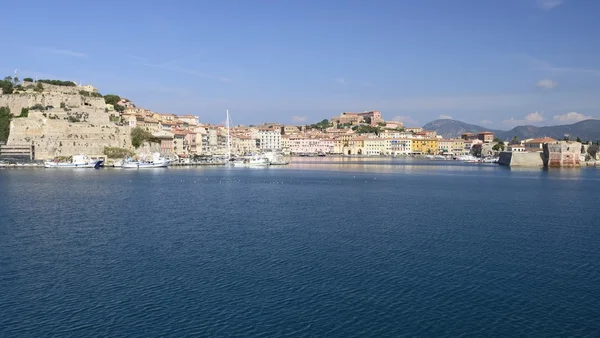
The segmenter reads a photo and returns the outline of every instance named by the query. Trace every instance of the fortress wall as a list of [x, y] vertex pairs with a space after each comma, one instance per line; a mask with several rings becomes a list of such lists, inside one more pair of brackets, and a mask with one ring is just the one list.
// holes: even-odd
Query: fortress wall
[[78, 95], [55, 93], [22, 93], [16, 94], [0, 95], [0, 107], [9, 107], [12, 114], [16, 116], [20, 114], [22, 108], [29, 108], [37, 104], [44, 106], [53, 106], [55, 110], [65, 110], [60, 107], [63, 102], [67, 108], [75, 110], [86, 110], [87, 112], [97, 114], [92, 118], [99, 118], [106, 116], [107, 121], [110, 114], [105, 112], [106, 106], [104, 99], [100, 97], [87, 97]]
[[544, 153], [547, 154], [549, 167], [580, 167], [581, 143], [577, 142], [565, 141], [558, 141], [553, 143], [543, 144]]
[[136, 151], [131, 145], [130, 128], [106, 124], [99, 125], [85, 122], [69, 123], [64, 120], [56, 120], [36, 116], [25, 118], [16, 118], [11, 121], [10, 134], [7, 145], [35, 145], [35, 160], [77, 154], [102, 154], [104, 146], [126, 148]]
[[543, 152], [529, 152], [525, 153], [513, 152], [509, 152], [505, 151], [500, 153], [500, 155], [498, 163], [502, 165], [512, 166], [533, 167], [544, 167]]

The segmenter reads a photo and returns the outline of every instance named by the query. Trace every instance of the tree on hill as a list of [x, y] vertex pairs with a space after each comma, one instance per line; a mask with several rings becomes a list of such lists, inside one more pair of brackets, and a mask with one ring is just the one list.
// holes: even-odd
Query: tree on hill
[[131, 132], [132, 145], [136, 148], [139, 148], [142, 144], [142, 143], [146, 141], [150, 141], [153, 137], [151, 133], [140, 127], [135, 127]]
[[0, 141], [5, 143], [8, 139], [10, 130], [10, 123], [13, 117], [10, 111], [10, 108], [6, 107], [0, 107]]
[[520, 142], [519, 138], [515, 135], [511, 141], [510, 144], [519, 144]]
[[379, 134], [381, 130], [379, 127], [376, 127], [368, 125], [360, 125], [352, 127], [352, 130], [359, 134], [369, 133], [373, 133], [377, 135], [379, 135]]
[[504, 143], [503, 141], [499, 141], [499, 142], [495, 144], [492, 148], [494, 151], [504, 151], [505, 147]]
[[78, 85], [75, 82], [71, 81], [52, 80], [48, 79], [41, 79], [36, 81], [39, 83], [44, 83], [52, 85], [63, 86], [74, 87]]
[[308, 127], [312, 129], [319, 129], [324, 130], [330, 126], [330, 122], [326, 119], [323, 119], [323, 120], [317, 123], [313, 124], [309, 126]]
[[31, 78], [24, 78], [23, 81], [26, 82], [33, 82], [35, 81]]
[[579, 136], [578, 138], [577, 136], [576, 140], [577, 142], [582, 143], [582, 141]]
[[34, 91], [39, 92], [43, 92], [44, 88], [41, 82], [37, 82], [34, 88]]
[[8, 76], [10, 77], [6, 77], [4, 80], [0, 80], [0, 88], [2, 89], [2, 93], [5, 94], [11, 94], [13, 93], [14, 85], [12, 82], [12, 77]]
[[106, 104], [110, 104], [116, 107], [118, 102], [121, 100], [120, 96], [112, 94], [108, 94], [104, 96], [104, 97]]

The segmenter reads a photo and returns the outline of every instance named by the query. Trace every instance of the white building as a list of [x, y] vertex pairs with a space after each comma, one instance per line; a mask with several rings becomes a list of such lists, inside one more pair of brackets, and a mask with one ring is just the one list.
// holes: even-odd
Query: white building
[[262, 128], [258, 128], [258, 138], [260, 141], [260, 150], [265, 151], [281, 151], [282, 147], [281, 133], [280, 129]]

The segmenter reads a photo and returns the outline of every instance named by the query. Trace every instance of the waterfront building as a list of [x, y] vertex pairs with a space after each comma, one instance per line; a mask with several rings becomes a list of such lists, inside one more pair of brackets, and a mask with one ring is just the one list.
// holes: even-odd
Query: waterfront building
[[364, 138], [364, 155], [383, 155], [391, 153], [391, 148], [392, 139], [388, 138], [384, 139], [380, 138]]
[[454, 138], [452, 144], [452, 153], [455, 155], [463, 155], [466, 153], [465, 150], [465, 140], [461, 138]]
[[392, 139], [390, 152], [394, 155], [407, 155], [412, 153], [412, 143], [413, 139], [411, 138], [399, 138], [397, 139]]
[[438, 153], [453, 153], [454, 147], [454, 140], [448, 139], [438, 139]]
[[493, 142], [494, 138], [494, 133], [487, 131], [483, 132], [478, 133], [477, 138], [483, 142], [484, 143], [489, 143]]
[[438, 139], [436, 138], [426, 139], [413, 139], [412, 144], [412, 153], [417, 154], [436, 154], [438, 151]]
[[259, 146], [260, 150], [265, 151], [280, 151], [282, 147], [281, 146], [281, 129], [279, 128], [271, 129], [273, 128], [258, 128], [258, 132]]

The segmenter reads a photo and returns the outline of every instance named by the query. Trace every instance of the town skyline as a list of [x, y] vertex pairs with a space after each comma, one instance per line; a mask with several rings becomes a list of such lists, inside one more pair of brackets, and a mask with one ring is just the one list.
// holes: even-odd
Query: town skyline
[[[495, 129], [507, 130], [517, 125], [559, 125], [600, 117], [600, 99], [596, 94], [600, 88], [600, 47], [595, 43], [600, 26], [594, 15], [600, 8], [597, 2], [549, 0], [513, 0], [494, 3], [466, 0], [457, 5], [438, 0], [423, 2], [386, 2], [344, 3], [312, 1], [271, 3], [232, 1], [214, 3], [182, 1], [175, 7], [166, 2], [145, 6], [107, 1], [104, 6], [91, 10], [84, 5], [54, 4], [33, 0], [25, 5], [14, 1], [3, 6], [6, 11], [12, 13], [28, 12], [31, 16], [50, 17], [65, 24], [44, 26], [45, 35], [32, 34], [33, 27], [23, 25], [20, 16], [8, 16], [8, 27], [18, 27], [5, 37], [10, 48], [0, 69], [3, 74], [12, 74], [17, 67], [21, 76], [58, 79], [73, 79], [131, 99], [141, 106], [167, 113], [199, 115], [208, 123], [217, 124], [224, 120], [224, 111], [229, 108], [234, 123], [251, 124], [275, 120], [286, 124], [316, 122], [337, 112], [378, 110], [384, 112], [389, 120], [400, 120], [407, 125], [423, 125], [432, 120], [447, 117]], [[117, 8], [129, 17], [115, 25], [106, 24]]]

